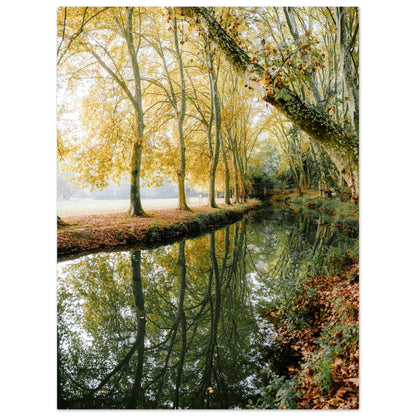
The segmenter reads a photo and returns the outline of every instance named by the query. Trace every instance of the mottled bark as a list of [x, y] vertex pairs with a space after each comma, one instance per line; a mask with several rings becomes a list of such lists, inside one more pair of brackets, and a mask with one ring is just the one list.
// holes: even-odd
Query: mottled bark
[[131, 203], [129, 211], [130, 215], [141, 216], [145, 215], [144, 211], [141, 204], [140, 191], [140, 180], [141, 158], [143, 146], [143, 140], [145, 124], [142, 103], [141, 78], [137, 54], [140, 47], [140, 39], [137, 48], [134, 44], [133, 35], [133, 26], [132, 22], [133, 18], [133, 8], [129, 7], [127, 10], [127, 22], [126, 27], [124, 30], [124, 36], [126, 40], [134, 76], [134, 92], [133, 103], [135, 110], [135, 133], [132, 156], [131, 173], [131, 186], [130, 197]]
[[[293, 11], [293, 7], [283, 7], [284, 12], [289, 29], [295, 42], [299, 43], [300, 39]], [[315, 104], [321, 105], [322, 101], [316, 82], [315, 78], [315, 74], [310, 70], [309, 75], [308, 87], [311, 91], [315, 101]]]
[[125, 94], [133, 106], [135, 114], [133, 141], [131, 159], [130, 202], [129, 215], [146, 216], [141, 204], [140, 191], [140, 178], [141, 160], [143, 145], [144, 128], [145, 128], [142, 102], [141, 79], [137, 55], [140, 45], [140, 39], [137, 46], [134, 45], [133, 34], [133, 7], [128, 7], [126, 11], [126, 20], [125, 25], [116, 18], [116, 22], [122, 35], [126, 42], [134, 77], [134, 90], [130, 91], [124, 80], [117, 75], [100, 57], [93, 49], [89, 51], [101, 66], [114, 80]]
[[245, 202], [247, 198], [246, 191], [246, 181], [245, 179], [246, 175], [246, 171], [242, 155], [240, 154], [243, 152], [239, 152], [237, 148], [236, 151], [236, 158], [238, 169], [239, 190], [240, 192], [239, 200], [241, 203]]
[[232, 156], [233, 176], [233, 194], [234, 204], [239, 203], [239, 192], [240, 194], [239, 185], [238, 174], [238, 170], [235, 152], [233, 150], [232, 152]]
[[215, 137], [213, 145], [210, 150], [209, 182], [208, 203], [209, 207], [218, 208], [215, 198], [216, 170], [218, 165], [220, 144], [221, 126], [221, 112], [218, 94], [218, 88], [216, 74], [212, 71], [213, 63], [212, 56], [209, 56], [209, 73], [211, 96], [211, 105], [214, 111], [215, 129]]
[[318, 178], [319, 176], [318, 185], [319, 189], [321, 198], [325, 196], [325, 192], [323, 191], [327, 188], [326, 181], [326, 177], [324, 172], [321, 152], [319, 148], [317, 143], [311, 142], [311, 153], [315, 164], [318, 171]]
[[143, 149], [142, 140], [142, 134], [140, 137], [140, 131], [136, 121], [135, 135], [134, 139], [131, 159], [130, 188], [130, 203], [129, 214], [133, 216], [141, 216], [145, 215], [144, 211], [141, 204], [140, 191], [140, 173], [141, 167], [142, 147]]
[[178, 169], [177, 169], [178, 195], [178, 210], [190, 210], [189, 206], [187, 205], [185, 189], [185, 171], [186, 167], [185, 156], [185, 149], [183, 137], [180, 137], [180, 141], [179, 156], [180, 160]]
[[359, 107], [358, 86], [353, 76], [353, 70], [350, 52], [350, 48], [351, 46], [347, 38], [347, 32], [345, 18], [345, 7], [335, 7], [335, 18], [337, 30], [337, 36], [340, 58], [340, 64], [342, 71], [342, 75], [349, 103], [349, 114], [355, 130], [358, 132], [359, 126]]
[[224, 140], [221, 136], [221, 141], [222, 155], [224, 167], [225, 174], [224, 181], [224, 201], [226, 205], [231, 205], [230, 194], [230, 174], [227, 157], [227, 152], [225, 146]]
[[303, 101], [288, 88], [284, 87], [286, 91], [285, 98], [278, 95], [282, 88], [277, 86], [279, 81], [271, 76], [265, 80], [266, 71], [259, 65], [252, 62], [250, 58], [222, 28], [205, 7], [184, 7], [179, 9], [183, 15], [195, 19], [211, 41], [215, 42], [223, 55], [237, 72], [246, 82], [247, 87], [254, 89], [264, 100], [278, 109], [291, 121], [305, 132], [314, 140], [321, 144], [347, 183], [354, 198], [358, 199], [358, 144], [341, 126], [337, 124], [321, 109]]
[[[208, 41], [205, 37], [205, 54], [208, 78], [210, 90], [210, 109], [209, 120], [206, 127], [209, 161], [208, 200], [208, 206], [215, 208], [218, 208], [216, 201], [216, 173], [219, 157], [221, 118], [220, 106], [218, 96], [218, 90], [216, 74], [214, 68], [214, 61], [212, 52]], [[212, 128], [215, 122], [215, 132], [214, 141], [212, 138]]]
[[183, 66], [177, 31], [177, 21], [174, 17], [174, 39], [176, 56], [179, 68], [181, 91], [180, 110], [179, 108], [177, 116], [179, 139], [179, 166], [177, 170], [178, 191], [179, 197], [179, 202], [178, 209], [181, 210], [191, 210], [190, 209], [186, 202], [185, 185], [186, 160], [185, 157], [186, 150], [185, 149], [185, 143], [183, 127], [186, 109], [186, 90]]

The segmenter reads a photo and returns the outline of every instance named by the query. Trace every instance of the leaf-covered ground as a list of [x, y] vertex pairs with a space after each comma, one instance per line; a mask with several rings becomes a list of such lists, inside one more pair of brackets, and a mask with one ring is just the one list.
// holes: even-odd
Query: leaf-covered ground
[[219, 205], [219, 209], [202, 206], [193, 207], [191, 211], [180, 211], [176, 209], [157, 209], [146, 211], [147, 217], [133, 217], [125, 213], [115, 213], [68, 216], [58, 218], [57, 243], [58, 256], [66, 256], [100, 250], [106, 250], [122, 246], [146, 243], [172, 238], [207, 229], [238, 219], [237, 214], [241, 215], [253, 209], [257, 209], [261, 206], [255, 201], [250, 201], [246, 204], [231, 206]]
[[[287, 367], [288, 374], [298, 380], [297, 393], [297, 407], [305, 409], [357, 409], [359, 405], [359, 353], [358, 336], [359, 314], [359, 295], [358, 266], [357, 259], [351, 259], [351, 264], [346, 264], [342, 272], [335, 276], [318, 276], [310, 281], [303, 295], [299, 296], [296, 302], [297, 313], [308, 317], [308, 324], [300, 329], [289, 329], [285, 323], [284, 317], [279, 315], [276, 307], [266, 311], [266, 316], [274, 325], [278, 333], [276, 340], [276, 347], [281, 349], [283, 345], [289, 347], [296, 358], [296, 364]], [[316, 295], [310, 296], [311, 290]]]

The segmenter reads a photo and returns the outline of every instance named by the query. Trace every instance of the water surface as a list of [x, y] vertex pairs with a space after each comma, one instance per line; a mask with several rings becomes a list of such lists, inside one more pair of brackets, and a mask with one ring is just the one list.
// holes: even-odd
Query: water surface
[[264, 369], [271, 366], [277, 372], [276, 354], [269, 354], [276, 333], [262, 317], [262, 310], [271, 305], [287, 305], [293, 301], [295, 292], [302, 289], [304, 280], [318, 273], [331, 273], [335, 257], [356, 249], [357, 241], [339, 230], [319, 213], [297, 213], [290, 210], [270, 209], [252, 215], [244, 220], [198, 238], [185, 240], [158, 248], [89, 255], [58, 263], [58, 408], [223, 408], [244, 408], [250, 399], [255, 400], [259, 388], [267, 382]]

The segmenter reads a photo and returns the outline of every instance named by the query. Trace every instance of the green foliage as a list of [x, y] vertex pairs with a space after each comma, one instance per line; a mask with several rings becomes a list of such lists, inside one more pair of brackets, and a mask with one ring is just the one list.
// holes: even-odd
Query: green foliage
[[234, 208], [235, 211], [240, 212], [244, 212], [250, 209], [250, 204], [239, 204], [241, 205], [236, 205]]
[[260, 167], [250, 167], [248, 174], [248, 179], [251, 185], [251, 190], [250, 195], [258, 200], [263, 200], [273, 194], [274, 190], [277, 186], [277, 181], [275, 177], [275, 173], [273, 171], [273, 175], [268, 173], [263, 165]]
[[237, 221], [242, 218], [244, 213], [251, 209], [251, 204], [242, 204], [234, 207], [233, 210], [221, 209], [208, 213], [197, 213], [185, 219], [184, 223], [176, 223], [168, 225], [163, 221], [158, 221], [148, 227], [147, 235], [150, 241], [155, 241], [181, 234], [194, 234], [202, 232], [208, 228], [223, 224]]
[[169, 225], [168, 229], [170, 233], [175, 234], [180, 234], [185, 232], [186, 230], [186, 226], [182, 223], [176, 223]]
[[290, 99], [291, 98], [291, 94], [289, 92], [286, 88], [281, 88], [276, 95], [276, 99], [280, 99], [280, 98], [286, 101]]
[[223, 223], [228, 222], [236, 221], [242, 218], [242, 214], [246, 212], [251, 208], [250, 204], [243, 204], [237, 205], [232, 209], [234, 210], [220, 209], [206, 214], [204, 213], [198, 213], [186, 219], [186, 224], [189, 230], [193, 231], [202, 230], [207, 227], [212, 226]]
[[[277, 233], [265, 243], [266, 248], [261, 254], [261, 260], [268, 259], [269, 265], [262, 273], [261, 279], [266, 282], [270, 292], [274, 294], [273, 298], [262, 303], [259, 308], [268, 309], [273, 306], [276, 317], [287, 325], [287, 330], [302, 329], [312, 324], [313, 315], [307, 306], [308, 302], [316, 296], [318, 287], [308, 287], [307, 282], [318, 275], [323, 279], [327, 276], [336, 275], [354, 263], [358, 257], [358, 240], [330, 223], [335, 220], [332, 215], [319, 213], [302, 209], [298, 217], [299, 227], [286, 225], [286, 231]], [[274, 220], [280, 222], [290, 222], [289, 218], [285, 217], [283, 213]], [[268, 233], [265, 229], [258, 237], [264, 239]]]
[[203, 231], [209, 224], [209, 218], [204, 214], [201, 215], [197, 217], [196, 215], [191, 217], [187, 218], [185, 225], [186, 229], [189, 233], [197, 233]]
[[158, 240], [164, 237], [165, 237], [167, 227], [165, 222], [161, 221], [162, 222], [157, 222], [149, 226], [147, 234], [151, 241], [152, 240]]
[[333, 380], [330, 367], [333, 362], [333, 357], [339, 355], [339, 350], [334, 351], [331, 347], [327, 346], [320, 355], [317, 359], [310, 364], [315, 373], [315, 381], [320, 388], [321, 394], [324, 395], [328, 394], [333, 384]]
[[[60, 376], [59, 393], [65, 399], [62, 408], [120, 408], [136, 390], [134, 385], [139, 367], [142, 374], [143, 399], [139, 407], [160, 409], [172, 407], [178, 372], [182, 371], [177, 408], [222, 408], [243, 406], [254, 393], [254, 387], [245, 381], [257, 375], [258, 362], [256, 348], [252, 343], [257, 324], [247, 293], [249, 285], [242, 268], [234, 268], [234, 285], [221, 284], [215, 289], [215, 263], [221, 273], [229, 267], [229, 261], [239, 253], [242, 257], [246, 249], [243, 238], [233, 244], [226, 243], [234, 233], [244, 233], [242, 221], [206, 236], [156, 248], [137, 251], [92, 255], [60, 266], [58, 285], [58, 333], [59, 343], [58, 356]], [[212, 384], [207, 384], [214, 390], [202, 396], [201, 389], [206, 390], [204, 373], [208, 367]], [[143, 303], [146, 318], [145, 325], [138, 315], [141, 310], [139, 303]], [[108, 380], [100, 390], [91, 392], [102, 380]], [[222, 299], [217, 308], [213, 309], [217, 295]], [[145, 338], [146, 346], [139, 352], [138, 345], [144, 345], [144, 338], [139, 338], [142, 333]], [[180, 315], [185, 316], [188, 323], [180, 324]], [[215, 375], [221, 373], [221, 383], [215, 382]], [[152, 225], [152, 231], [156, 232], [161, 223]], [[215, 262], [211, 249], [215, 243]], [[213, 330], [217, 333], [211, 346]], [[182, 340], [186, 333], [186, 345]], [[114, 370], [113, 377], [106, 378]]]
[[[228, 211], [225, 209], [221, 209], [209, 214], [209, 216], [215, 222], [220, 222], [226, 220], [228, 216]], [[231, 215], [232, 217], [232, 214]]]
[[344, 202], [339, 197], [324, 198], [320, 197], [312, 198], [308, 195], [300, 196], [292, 198], [292, 203], [313, 210], [318, 209], [332, 215], [332, 219], [330, 221], [334, 223], [341, 223], [349, 227], [358, 232], [358, 214], [359, 210], [358, 205], [351, 201]]
[[265, 375], [268, 379], [267, 385], [260, 387], [258, 394], [260, 396], [255, 403], [251, 399], [247, 407], [247, 408], [254, 409], [296, 409], [297, 407], [295, 388], [299, 383], [295, 378], [280, 376], [274, 373], [268, 368], [264, 370]]
[[203, 213], [197, 213], [192, 217], [191, 218], [196, 220], [202, 224], [205, 225], [207, 224], [208, 217], [209, 216]]
[[323, 333], [315, 342], [321, 346], [321, 349], [312, 354], [309, 361], [303, 365], [302, 373], [305, 374], [311, 367], [314, 375], [314, 382], [320, 389], [322, 395], [328, 394], [333, 384], [331, 369], [334, 364], [334, 360], [338, 357], [342, 357], [346, 350], [358, 348], [359, 339], [358, 324], [350, 325], [339, 322], [336, 324], [330, 323]]
[[351, 201], [347, 201], [337, 206], [336, 213], [339, 217], [352, 217], [357, 216], [358, 212], [358, 208], [357, 204], [356, 204]]

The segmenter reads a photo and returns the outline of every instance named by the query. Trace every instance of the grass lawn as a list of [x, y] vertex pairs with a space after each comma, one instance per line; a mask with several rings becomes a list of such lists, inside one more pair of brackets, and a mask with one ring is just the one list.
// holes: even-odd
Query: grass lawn
[[[61, 217], [92, 214], [126, 212], [129, 207], [129, 200], [106, 200], [84, 199], [71, 199], [67, 200], [61, 199], [57, 199], [57, 214]], [[144, 209], [175, 208], [178, 204], [178, 199], [176, 198], [164, 199], [142, 199], [142, 205]], [[199, 202], [199, 197], [190, 197], [190, 207], [194, 206], [207, 204], [207, 198], [203, 198], [202, 202]], [[222, 200], [218, 200], [219, 204]]]

